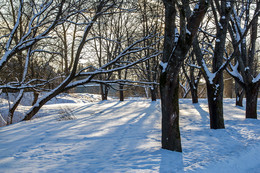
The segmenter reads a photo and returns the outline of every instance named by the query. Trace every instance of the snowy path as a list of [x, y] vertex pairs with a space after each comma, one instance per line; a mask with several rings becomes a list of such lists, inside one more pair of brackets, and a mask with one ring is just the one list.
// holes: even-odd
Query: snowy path
[[[9, 126], [0, 128], [0, 172], [91, 172], [178, 172], [256, 172], [260, 172], [260, 120], [244, 120], [244, 110], [233, 106], [235, 101], [227, 99], [225, 102], [225, 116], [226, 130], [209, 130], [209, 121], [206, 100], [200, 100], [199, 104], [192, 105], [190, 100], [180, 100], [181, 110], [181, 129], [183, 150], [183, 154], [168, 151], [160, 149], [160, 102], [154, 102], [152, 103], [148, 100], [131, 101], [129, 100], [124, 102], [110, 101], [96, 103], [78, 104], [58, 104], [46, 106], [40, 113], [40, 115], [52, 115], [25, 122], [19, 123]], [[64, 121], [56, 121], [59, 119], [60, 107], [69, 107], [77, 119]]]

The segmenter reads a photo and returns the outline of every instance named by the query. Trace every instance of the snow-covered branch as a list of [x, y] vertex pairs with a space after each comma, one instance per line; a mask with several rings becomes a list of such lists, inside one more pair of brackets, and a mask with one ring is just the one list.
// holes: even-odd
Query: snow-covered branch
[[[17, 21], [14, 27], [9, 35], [9, 39], [6, 44], [5, 49], [6, 49], [5, 53], [1, 59], [0, 62], [0, 71], [4, 67], [7, 62], [16, 54], [31, 47], [39, 41], [46, 38], [49, 38], [48, 34], [56, 27], [59, 22], [63, 12], [63, 5], [65, 2], [65, 0], [63, 0], [57, 5], [58, 9], [52, 8], [51, 9], [53, 1], [49, 1], [48, 3], [42, 3], [41, 6], [42, 6], [40, 11], [31, 16], [31, 18], [28, 25], [28, 31], [24, 32], [19, 41], [16, 45], [12, 42], [17, 31], [18, 26], [23, 24], [22, 23], [21, 19], [23, 11], [22, 13], [22, 11], [23, 3], [25, 3], [21, 0], [17, 18]], [[41, 19], [42, 15], [47, 11], [45, 10], [57, 11], [53, 21], [49, 21], [44, 24], [46, 24], [50, 23], [50, 25], [48, 26], [42, 25], [43, 21], [48, 19], [47, 16]], [[39, 23], [40, 18], [42, 21]], [[32, 9], [34, 12], [36, 11]], [[34, 21], [37, 20], [37, 22]]]
[[238, 79], [240, 81], [240, 85], [242, 83], [243, 85], [244, 81], [243, 78], [240, 74], [238, 68], [239, 64], [237, 61], [236, 64], [233, 66], [230, 62], [229, 65], [231, 69], [230, 71], [228, 68], [226, 69], [229, 74], [233, 77]]

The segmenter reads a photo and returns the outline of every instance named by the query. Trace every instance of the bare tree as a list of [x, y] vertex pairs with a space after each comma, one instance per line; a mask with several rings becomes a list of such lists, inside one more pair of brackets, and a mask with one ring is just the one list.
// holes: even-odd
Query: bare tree
[[[136, 59], [135, 54], [139, 52], [147, 49], [151, 49], [151, 45], [148, 45], [145, 47], [140, 46], [143, 41], [150, 39], [157, 35], [150, 35], [136, 40], [130, 45], [125, 48], [112, 59], [108, 62], [100, 67], [89, 66], [78, 69], [78, 65], [84, 49], [89, 41], [96, 38], [89, 38], [91, 29], [98, 19], [103, 15], [110, 14], [114, 12], [113, 10], [120, 10], [121, 2], [117, 2], [104, 0], [96, 3], [92, 4], [85, 9], [84, 13], [84, 17], [87, 22], [84, 31], [81, 36], [81, 40], [79, 43], [75, 52], [73, 64], [72, 68], [68, 76], [55, 88], [37, 101], [27, 113], [23, 120], [30, 120], [40, 109], [45, 103], [62, 92], [77, 86], [91, 82], [103, 82], [97, 79], [98, 75], [111, 73], [131, 67], [148, 59], [158, 55], [160, 52], [154, 50], [154, 54], [149, 57], [144, 57]], [[122, 60], [125, 56], [133, 57], [124, 66], [116, 67], [114, 65]], [[69, 21], [76, 25], [78, 24], [73, 21]]]
[[[29, 73], [29, 66], [31, 65], [32, 55], [40, 51], [36, 49], [32, 50], [38, 44], [49, 37], [49, 35], [55, 27], [64, 22], [67, 17], [64, 13], [70, 11], [65, 6], [65, 1], [57, 2], [49, 1], [45, 3], [39, 3], [32, 1], [21, 0], [18, 2], [10, 1], [1, 1], [0, 19], [4, 22], [0, 25], [1, 34], [3, 34], [0, 38], [1, 51], [0, 69], [1, 73], [6, 75], [1, 76], [1, 83], [0, 88], [5, 90], [7, 92], [11, 90], [17, 92], [18, 90], [18, 95], [15, 101], [10, 107], [8, 117], [8, 124], [11, 124], [13, 120], [13, 115], [23, 96], [23, 94], [26, 88], [34, 88], [37, 79], [31, 79]], [[41, 84], [38, 86], [44, 86], [47, 82], [42, 80]], [[47, 19], [46, 15], [50, 16]]]
[[[148, 35], [152, 33], [157, 33], [161, 34], [162, 32], [162, 19], [163, 13], [164, 11], [162, 10], [163, 4], [158, 1], [154, 2], [156, 1], [150, 2], [146, 0], [141, 0], [143, 1], [139, 1], [139, 8], [141, 29], [141, 33], [143, 36]], [[159, 66], [159, 57], [158, 57], [147, 61], [140, 65], [140, 68], [136, 69], [141, 81], [152, 82], [157, 83], [159, 79], [159, 72], [158, 74]], [[158, 86], [155, 84], [150, 87], [149, 87], [151, 99], [152, 101], [156, 101], [158, 89]], [[162, 44], [156, 44], [154, 49], [160, 49], [162, 48]], [[149, 56], [150, 52], [150, 50], [148, 50], [144, 52], [144, 56]], [[144, 42], [144, 46], [151, 43]], [[148, 40], [151, 41], [156, 41], [154, 40]]]
[[[257, 118], [257, 102], [258, 92], [260, 85], [260, 74], [256, 74], [256, 69], [254, 69], [254, 62], [256, 62], [256, 58], [255, 54], [257, 50], [256, 49], [257, 36], [259, 29], [258, 23], [258, 19], [260, 14], [259, 10], [260, 8], [260, 1], [243, 1], [241, 2], [237, 2], [235, 7], [233, 8], [231, 20], [231, 24], [229, 28], [230, 34], [232, 39], [234, 50], [233, 54], [236, 55], [235, 64], [230, 63], [230, 68], [226, 70], [229, 72], [229, 73], [243, 89], [246, 95], [246, 118]], [[248, 31], [249, 33], [248, 37], [246, 36]], [[240, 95], [236, 96], [240, 98]], [[249, 39], [249, 42], [246, 40]]]
[[[178, 77], [180, 69], [192, 44], [194, 38], [198, 30], [199, 26], [202, 21], [207, 10], [209, 4], [204, 0], [200, 0], [195, 7], [191, 16], [187, 16], [188, 20], [186, 20], [185, 13], [186, 7], [184, 6], [189, 6], [189, 1], [182, 0], [181, 3], [171, 0], [164, 0], [165, 10], [165, 27], [164, 46], [163, 59], [162, 57], [161, 67], [160, 88], [161, 94], [162, 116], [162, 148], [166, 149], [180, 152], [182, 151], [181, 144], [181, 140], [179, 128], [179, 105], [178, 101], [179, 81]], [[179, 33], [176, 26], [177, 6], [178, 6], [180, 13], [180, 24]]]
[[182, 71], [189, 86], [188, 90], [187, 87], [182, 87], [185, 88], [185, 95], [187, 95], [189, 91], [191, 92], [192, 102], [193, 103], [198, 103], [198, 92], [199, 82], [201, 78], [201, 71], [197, 69], [195, 55], [194, 56], [194, 51], [192, 51], [188, 59], [187, 58], [186, 67], [184, 63], [182, 67]]
[[[64, 0], [59, 3], [52, 1], [46, 2], [48, 3], [38, 4], [32, 1], [29, 5], [32, 10], [31, 14], [27, 14], [30, 16], [24, 15], [30, 18], [26, 27], [21, 34], [18, 41], [14, 40], [18, 38], [14, 36], [17, 35], [19, 30], [19, 26], [21, 26], [24, 13], [24, 7], [27, 3], [22, 0], [20, 0], [19, 8], [16, 16], [15, 23], [13, 27], [9, 26], [10, 30], [7, 34], [1, 37], [1, 44], [3, 45], [4, 51], [3, 55], [0, 61], [0, 69], [1, 71], [8, 61], [15, 55], [31, 47], [41, 40], [48, 38], [48, 34], [58, 25], [62, 23], [68, 16], [63, 16], [64, 13], [68, 12], [68, 9], [64, 9], [65, 0]], [[3, 19], [4, 20], [8, 23], [7, 20]], [[1, 16], [4, 17], [4, 15]]]
[[216, 26], [216, 35], [214, 39], [215, 41], [215, 45], [209, 44], [213, 50], [212, 59], [212, 73], [209, 69], [206, 64], [204, 59], [202, 58], [203, 56], [199, 47], [199, 43], [196, 39], [193, 45], [198, 61], [198, 63], [201, 67], [202, 73], [206, 81], [207, 87], [208, 104], [209, 108], [210, 118], [210, 127], [213, 129], [218, 129], [225, 128], [224, 124], [223, 109], [223, 70], [225, 69], [225, 65], [223, 65], [223, 58], [225, 51], [226, 38], [227, 34], [228, 24], [230, 19], [230, 15], [232, 10], [233, 2], [229, 1], [221, 1], [221, 3], [218, 1], [212, 1], [211, 4], [212, 13], [213, 13], [214, 22]]

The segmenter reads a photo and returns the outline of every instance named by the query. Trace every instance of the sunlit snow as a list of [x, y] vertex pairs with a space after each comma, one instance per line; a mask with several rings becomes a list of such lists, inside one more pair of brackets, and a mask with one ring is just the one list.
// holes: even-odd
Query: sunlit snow
[[[75, 95], [75, 102], [50, 104], [44, 106], [35, 119], [30, 121], [22, 122], [0, 128], [0, 172], [85, 172], [89, 173], [98, 172], [160, 172], [164, 173], [173, 172], [208, 172], [206, 173], [217, 172], [260, 172], [260, 123], [259, 119], [244, 119], [245, 108], [235, 107], [235, 99], [224, 99], [225, 129], [217, 130], [211, 130], [209, 127], [209, 121], [208, 108], [206, 99], [200, 99], [198, 104], [192, 104], [190, 99], [180, 99], [180, 127], [182, 140], [183, 154], [161, 149], [160, 138], [161, 140], [161, 124], [160, 101], [152, 102], [147, 99], [127, 99], [123, 102], [113, 99], [106, 101], [97, 101], [97, 99], [93, 102], [84, 101], [85, 96]], [[62, 112], [65, 108], [73, 113], [73, 118], [69, 120], [61, 119]], [[64, 94], [64, 100], [68, 99], [73, 100], [71, 96]], [[19, 111], [26, 110], [28, 106], [23, 106]], [[82, 102], [77, 101], [81, 98]], [[258, 116], [260, 112], [258, 109]]]

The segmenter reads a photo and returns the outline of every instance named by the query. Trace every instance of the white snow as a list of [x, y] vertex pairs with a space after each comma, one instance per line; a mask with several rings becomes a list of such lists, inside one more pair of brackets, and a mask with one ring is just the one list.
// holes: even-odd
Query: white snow
[[177, 43], [179, 38], [179, 32], [176, 26], [175, 31], [175, 37], [174, 42]]
[[245, 67], [244, 71], [246, 71], [250, 69], [248, 66], [246, 67]]
[[221, 30], [223, 29], [223, 27], [221, 23], [219, 21], [218, 24]]
[[165, 71], [167, 67], [168, 63], [166, 61], [165, 63], [161, 61], [160, 64], [160, 65], [162, 68], [162, 72], [166, 72]]
[[212, 83], [213, 85], [213, 81], [216, 75], [216, 73], [211, 73], [207, 67], [206, 63], [205, 62], [203, 58], [202, 60], [202, 66], [203, 66], [208, 78], [209, 81], [211, 85]]
[[198, 2], [195, 6], [194, 10], [198, 10], [199, 8], [199, 4]]
[[244, 82], [243, 78], [239, 72], [238, 73], [238, 68], [239, 64], [237, 61], [236, 64], [233, 66], [230, 62], [230, 66], [232, 70], [231, 72], [229, 69], [227, 69], [230, 74], [238, 78], [240, 78], [238, 79], [242, 82]]
[[191, 32], [187, 29], [186, 28], [186, 33], [189, 35], [191, 35]]
[[226, 7], [229, 8], [231, 7], [231, 2], [226, 2]]
[[[30, 121], [18, 123], [0, 128], [0, 172], [91, 172], [163, 172], [203, 172], [207, 173], [232, 172], [240, 173], [247, 172], [260, 172], [260, 120], [246, 119], [244, 117], [245, 109], [239, 107], [235, 107], [235, 99], [224, 99], [224, 105], [225, 123], [226, 129], [216, 130], [209, 129], [209, 121], [208, 108], [206, 99], [200, 99], [198, 104], [191, 104], [191, 99], [180, 99], [180, 126], [182, 141], [183, 153], [173, 152], [161, 149], [161, 124], [160, 101], [152, 102], [143, 98], [138, 100], [127, 100], [123, 102], [116, 100], [82, 103], [74, 103], [52, 104], [44, 106], [39, 113], [39, 117], [44, 116]], [[65, 106], [67, 110], [71, 110], [74, 118], [71, 120], [60, 120], [62, 110]]]
[[252, 82], [255, 83], [259, 82], [260, 80], [260, 73], [254, 78], [253, 78]]

